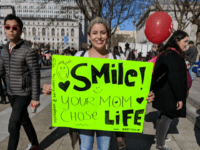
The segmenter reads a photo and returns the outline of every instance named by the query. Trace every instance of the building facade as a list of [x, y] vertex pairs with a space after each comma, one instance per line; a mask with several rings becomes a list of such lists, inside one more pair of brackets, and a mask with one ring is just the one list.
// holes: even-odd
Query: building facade
[[[150, 11], [150, 9], [154, 7], [151, 6], [149, 10], [148, 8], [144, 13], [142, 17], [140, 19], [136, 24], [137, 30], [136, 28], [137, 34], [137, 43], [149, 44], [153, 44], [146, 38], [144, 31], [145, 29], [145, 25], [146, 21], [151, 14], [155, 13], [155, 11]], [[160, 0], [161, 6], [163, 6], [163, 9], [166, 10], [167, 10], [167, 12], [171, 17], [173, 21], [173, 29], [176, 30], [177, 30], [178, 26], [178, 23], [175, 17], [174, 10], [172, 2], [169, 1], [171, 0]], [[196, 42], [196, 36], [197, 26], [190, 23], [189, 24], [184, 30], [184, 31], [188, 33], [190, 40], [194, 40], [192, 41]], [[189, 13], [185, 15], [187, 15], [187, 18], [191, 17], [191, 13]], [[167, 41], [166, 39], [165, 43]]]
[[[66, 45], [64, 42], [64, 37], [68, 37], [68, 45], [77, 49], [81, 49], [80, 45], [83, 43], [87, 43], [87, 22], [82, 12], [78, 8], [74, 0], [62, 0], [58, 3], [56, 3], [52, 0], [46, 1], [48, 0], [0, 0], [0, 6], [9, 5], [14, 6], [15, 10], [15, 14], [23, 20], [24, 24], [23, 34], [22, 37], [26, 40], [37, 43], [41, 43], [50, 44], [52, 49], [58, 48], [61, 49]], [[0, 41], [5, 40], [4, 27], [3, 29], [3, 25], [0, 30], [0, 34], [1, 36]], [[0, 19], [2, 25], [3, 19], [3, 15]]]

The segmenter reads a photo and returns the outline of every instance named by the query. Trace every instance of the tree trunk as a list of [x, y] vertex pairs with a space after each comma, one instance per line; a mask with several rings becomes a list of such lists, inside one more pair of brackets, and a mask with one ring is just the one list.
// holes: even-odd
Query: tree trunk
[[112, 51], [110, 50], [111, 44], [111, 37], [108, 41], [107, 45], [107, 49], [110, 53]]
[[107, 44], [107, 49], [110, 53], [111, 52], [110, 47], [111, 49], [111, 30], [109, 28], [109, 36]]
[[200, 57], [200, 24], [198, 24], [198, 27], [196, 35], [196, 40], [198, 53], [197, 57], [196, 62], [199, 61]]
[[108, 23], [109, 27], [109, 31], [107, 32], [109, 32], [109, 36], [107, 44], [107, 49], [110, 53], [112, 51], [110, 50], [111, 44], [111, 32], [112, 34], [111, 27], [111, 20], [109, 20]]

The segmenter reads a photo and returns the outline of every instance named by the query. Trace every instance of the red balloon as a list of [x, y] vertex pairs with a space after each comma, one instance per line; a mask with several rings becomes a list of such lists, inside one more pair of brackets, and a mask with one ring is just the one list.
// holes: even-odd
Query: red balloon
[[146, 36], [149, 41], [155, 44], [158, 44], [163, 42], [171, 35], [173, 27], [173, 24], [171, 16], [164, 12], [160, 11], [155, 13], [150, 16], [149, 17], [146, 22], [145, 27], [145, 31], [144, 31]]

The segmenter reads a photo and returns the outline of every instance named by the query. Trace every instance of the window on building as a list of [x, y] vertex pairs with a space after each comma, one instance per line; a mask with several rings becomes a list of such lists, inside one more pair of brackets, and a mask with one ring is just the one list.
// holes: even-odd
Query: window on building
[[61, 36], [64, 36], [65, 34], [65, 30], [63, 29], [61, 29]]
[[52, 36], [55, 36], [55, 29], [53, 27], [52, 29], [51, 33], [52, 31]]
[[71, 29], [71, 35], [73, 38], [74, 34], [74, 29]]
[[56, 40], [59, 41], [59, 39]]
[[36, 36], [36, 28], [34, 28], [36, 27], [32, 28], [32, 32], [33, 36]]
[[42, 28], [42, 36], [45, 36], [46, 32], [45, 34], [45, 28]]

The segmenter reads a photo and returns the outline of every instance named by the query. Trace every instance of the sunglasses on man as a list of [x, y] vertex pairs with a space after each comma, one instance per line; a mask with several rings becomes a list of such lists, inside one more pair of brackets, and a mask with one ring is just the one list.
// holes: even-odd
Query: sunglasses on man
[[3, 25], [5, 26], [4, 27], [6, 30], [10, 30], [12, 27], [12, 30], [16, 31], [20, 29], [20, 27], [16, 26]]

